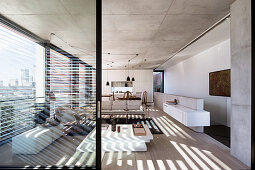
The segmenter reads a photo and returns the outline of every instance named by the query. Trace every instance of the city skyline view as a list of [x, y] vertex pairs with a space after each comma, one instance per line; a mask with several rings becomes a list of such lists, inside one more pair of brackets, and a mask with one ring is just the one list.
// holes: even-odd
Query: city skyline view
[[[34, 74], [34, 69], [36, 62], [36, 44], [31, 41], [25, 37], [22, 36], [17, 34], [12, 30], [7, 29], [7, 28], [0, 24], [0, 60], [1, 58], [0, 67], [1, 72], [0, 77], [0, 82], [3, 81], [3, 86], [8, 86], [11, 80], [12, 81], [16, 81], [17, 78], [20, 86], [21, 84], [21, 70], [24, 69], [28, 69], [29, 71], [29, 76], [33, 76]], [[28, 78], [31, 79], [31, 77]]]

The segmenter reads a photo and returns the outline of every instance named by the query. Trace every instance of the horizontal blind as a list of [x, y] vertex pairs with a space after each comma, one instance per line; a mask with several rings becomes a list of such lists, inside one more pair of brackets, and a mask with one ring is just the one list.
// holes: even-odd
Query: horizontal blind
[[52, 49], [50, 51], [50, 55], [47, 56], [47, 72], [46, 84], [48, 96], [48, 102], [50, 105], [51, 111], [51, 115], [54, 116], [54, 111], [57, 107], [62, 106], [67, 106], [76, 109], [81, 108], [85, 108], [90, 113], [95, 113], [96, 99], [96, 83], [95, 68], [85, 63], [84, 60], [89, 59], [91, 60], [92, 57], [83, 57], [83, 61], [80, 58], [68, 55], [64, 55], [60, 52]]
[[[47, 72], [47, 87], [49, 87], [48, 91], [46, 92], [50, 95], [49, 97], [49, 101], [51, 106], [51, 110], [55, 107], [61, 106], [64, 105], [70, 105], [71, 101], [71, 63], [70, 58], [67, 57], [61, 54], [56, 51], [51, 49], [50, 52], [50, 56], [47, 56], [48, 65]], [[51, 112], [52, 116], [53, 112]]]
[[35, 126], [35, 119], [36, 111], [35, 107], [36, 95], [34, 74], [36, 65], [36, 52], [37, 48], [43, 48], [38, 45], [27, 37], [21, 34], [2, 24], [0, 24], [0, 57], [1, 61], [0, 66], [0, 143]]

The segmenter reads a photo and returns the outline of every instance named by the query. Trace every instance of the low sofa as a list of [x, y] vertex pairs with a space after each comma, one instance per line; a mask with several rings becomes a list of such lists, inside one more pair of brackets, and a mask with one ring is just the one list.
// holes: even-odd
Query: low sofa
[[45, 148], [49, 145], [54, 141], [63, 135], [64, 132], [62, 130], [64, 126], [63, 124], [59, 124], [58, 126], [46, 127], [39, 126], [32, 129], [16, 136], [12, 138], [12, 153], [15, 154], [36, 154]]
[[102, 105], [101, 110], [102, 115], [111, 115], [109, 116], [116, 115], [140, 115], [144, 117], [145, 115], [144, 109], [142, 105], [142, 101], [140, 100], [116, 100], [114, 101], [102, 101]]
[[64, 128], [66, 123], [76, 121], [75, 117], [73, 116], [77, 113], [69, 107], [67, 106], [61, 106], [56, 109], [59, 113], [60, 124], [56, 126], [51, 126], [45, 127], [41, 125], [39, 125], [36, 127], [20, 134], [12, 138], [12, 150], [13, 154], [36, 154], [45, 148], [57, 139], [64, 135]]

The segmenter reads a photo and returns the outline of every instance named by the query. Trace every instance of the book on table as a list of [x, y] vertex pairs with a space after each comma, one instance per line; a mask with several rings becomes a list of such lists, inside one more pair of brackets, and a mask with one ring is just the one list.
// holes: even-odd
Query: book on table
[[135, 136], [146, 136], [146, 132], [143, 125], [141, 124], [134, 124], [132, 125], [133, 131]]

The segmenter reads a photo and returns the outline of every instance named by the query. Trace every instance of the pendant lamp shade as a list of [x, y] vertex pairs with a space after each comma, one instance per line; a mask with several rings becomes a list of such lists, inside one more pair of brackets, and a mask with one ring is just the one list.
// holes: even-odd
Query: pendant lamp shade
[[132, 77], [132, 81], [135, 81], [135, 79], [136, 78]]
[[130, 77], [128, 75], [127, 80], [128, 81], [130, 81]]

